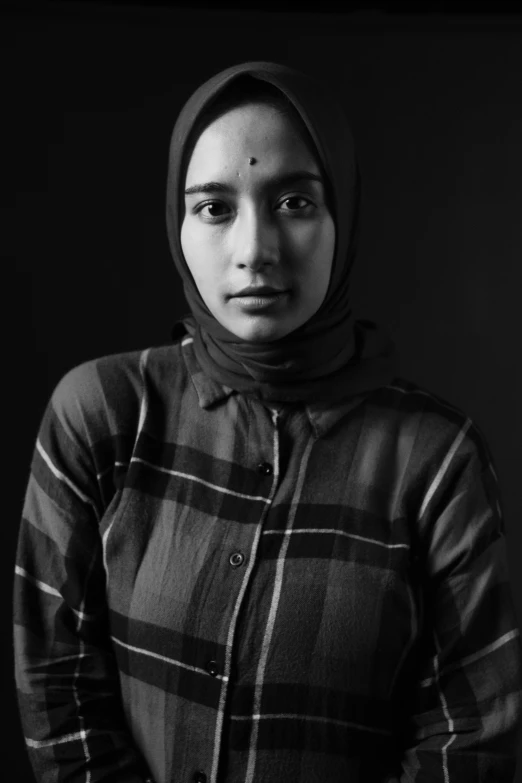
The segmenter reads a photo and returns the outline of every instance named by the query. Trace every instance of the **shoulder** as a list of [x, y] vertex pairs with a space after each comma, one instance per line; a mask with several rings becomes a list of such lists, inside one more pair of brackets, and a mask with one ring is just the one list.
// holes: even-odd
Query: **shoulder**
[[477, 424], [459, 407], [440, 396], [408, 380], [398, 377], [372, 395], [371, 404], [378, 410], [382, 410], [385, 417], [396, 422], [397, 429], [403, 437], [409, 437], [414, 445], [413, 451], [417, 459], [436, 463], [454, 457], [478, 460], [483, 470], [490, 464], [491, 460], [484, 436]]
[[95, 431], [100, 428], [99, 436], [103, 438], [103, 430], [109, 429], [113, 435], [117, 431], [132, 429], [136, 424], [143, 398], [151, 386], [172, 385], [186, 374], [184, 363], [181, 357], [179, 341], [172, 345], [157, 347], [105, 356], [84, 362], [74, 367], [63, 376], [54, 389], [49, 406], [66, 430], [84, 430]]
[[447, 540], [456, 535], [466, 536], [466, 527], [482, 508], [485, 518], [491, 519], [496, 534], [502, 527], [497, 477], [487, 443], [479, 427], [465, 412], [442, 397], [404, 379], [396, 378], [387, 386], [375, 391], [369, 403], [375, 407], [379, 433], [385, 433], [383, 440], [391, 450], [392, 458], [387, 464], [392, 480], [398, 482], [407, 517], [418, 522], [412, 529], [412, 535], [432, 535], [436, 525], [443, 525], [439, 530], [453, 528]]

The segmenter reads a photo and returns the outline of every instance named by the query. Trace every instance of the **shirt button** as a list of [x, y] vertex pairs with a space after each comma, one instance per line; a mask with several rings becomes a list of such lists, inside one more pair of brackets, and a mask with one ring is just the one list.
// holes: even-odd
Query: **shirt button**
[[240, 552], [235, 552], [230, 555], [229, 561], [231, 566], [235, 568], [241, 565], [244, 561], [244, 555]]
[[263, 462], [258, 465], [257, 469], [259, 474], [269, 476], [267, 475], [272, 475], [273, 471], [273, 468], [271, 464], [267, 462]]
[[201, 771], [198, 771], [194, 774], [193, 779], [194, 783], [206, 783], [207, 779], [207, 777], [205, 773]]
[[[207, 668], [207, 672], [212, 676], [216, 676], [217, 675], [219, 670], [218, 667], [217, 662], [213, 660], [209, 661], [206, 668]], [[196, 773], [199, 774], [205, 774], [203, 773]]]

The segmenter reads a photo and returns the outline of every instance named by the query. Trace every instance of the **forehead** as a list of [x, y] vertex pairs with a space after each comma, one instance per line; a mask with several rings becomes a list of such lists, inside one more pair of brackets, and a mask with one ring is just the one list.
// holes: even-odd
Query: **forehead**
[[244, 170], [250, 156], [257, 160], [256, 166], [249, 167], [251, 174], [260, 174], [264, 172], [272, 174], [286, 169], [303, 168], [319, 173], [319, 167], [314, 153], [297, 124], [289, 117], [276, 108], [262, 103], [253, 103], [233, 108], [215, 120], [203, 131], [195, 145], [187, 170], [186, 184], [190, 185], [192, 180], [220, 174], [224, 175]]

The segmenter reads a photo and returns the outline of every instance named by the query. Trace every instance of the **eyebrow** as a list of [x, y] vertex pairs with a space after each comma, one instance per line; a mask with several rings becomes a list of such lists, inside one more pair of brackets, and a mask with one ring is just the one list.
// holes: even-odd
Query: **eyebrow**
[[[322, 176], [308, 171], [297, 171], [290, 172], [281, 176], [277, 176], [267, 181], [264, 185], [265, 188], [277, 186], [282, 187], [288, 186], [297, 182], [305, 180], [316, 181], [324, 186], [324, 181]], [[190, 195], [200, 193], [211, 193], [218, 192], [231, 194], [235, 192], [234, 187], [219, 182], [212, 181], [201, 184], [196, 184], [185, 189], [185, 195]]]

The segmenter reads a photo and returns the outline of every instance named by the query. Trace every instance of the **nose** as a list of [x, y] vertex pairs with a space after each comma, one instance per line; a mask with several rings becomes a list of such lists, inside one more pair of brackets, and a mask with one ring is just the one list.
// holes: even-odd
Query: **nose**
[[259, 271], [264, 267], [278, 264], [280, 255], [278, 230], [274, 220], [263, 210], [253, 207], [248, 209], [244, 209], [235, 222], [234, 229], [231, 235], [232, 247], [232, 257], [235, 265], [239, 268]]

